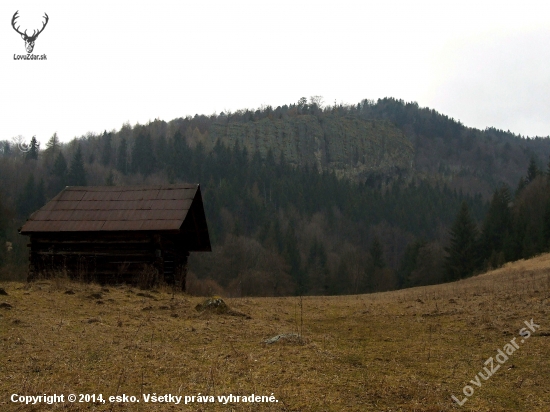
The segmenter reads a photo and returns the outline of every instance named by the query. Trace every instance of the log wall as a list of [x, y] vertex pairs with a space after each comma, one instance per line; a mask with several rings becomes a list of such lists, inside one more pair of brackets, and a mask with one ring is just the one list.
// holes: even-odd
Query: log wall
[[159, 279], [171, 284], [176, 284], [180, 289], [185, 290], [188, 252], [184, 240], [179, 235], [165, 234], [133, 233], [131, 235], [116, 233], [95, 234], [85, 233], [47, 233], [30, 235], [30, 245], [29, 281], [41, 277], [50, 277], [62, 272], [73, 279], [103, 283], [119, 283], [142, 284], [150, 287]]

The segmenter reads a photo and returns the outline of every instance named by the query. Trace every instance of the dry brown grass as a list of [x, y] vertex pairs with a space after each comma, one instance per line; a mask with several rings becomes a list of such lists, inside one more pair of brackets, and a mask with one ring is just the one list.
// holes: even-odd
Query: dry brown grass
[[[202, 299], [178, 294], [173, 298], [169, 290], [146, 292], [124, 286], [104, 289], [97, 285], [80, 284], [61, 279], [26, 284], [13, 282], [0, 284], [9, 293], [0, 300], [13, 305], [11, 309], [0, 308], [0, 411], [92, 410], [103, 411], [225, 410], [246, 411], [266, 410], [281, 411], [550, 411], [550, 318], [550, 254], [527, 261], [520, 261], [487, 274], [449, 284], [367, 295], [335, 297], [303, 297], [303, 326], [298, 298], [259, 298], [225, 299], [231, 308], [252, 318], [196, 312], [194, 308]], [[165, 404], [76, 404], [27, 406], [10, 403], [9, 396], [13, 393], [26, 395], [84, 393], [101, 393], [106, 397], [122, 393], [138, 396], [143, 393], [183, 395], [269, 395], [273, 393], [280, 402], [271, 404], [195, 404], [186, 406]], [[463, 399], [462, 388], [484, 367], [483, 362], [517, 335], [524, 321], [532, 319], [542, 327], [479, 389], [462, 408], [452, 401], [451, 394]], [[282, 340], [271, 345], [263, 344], [265, 339], [284, 333], [300, 333], [303, 327], [303, 342]]]

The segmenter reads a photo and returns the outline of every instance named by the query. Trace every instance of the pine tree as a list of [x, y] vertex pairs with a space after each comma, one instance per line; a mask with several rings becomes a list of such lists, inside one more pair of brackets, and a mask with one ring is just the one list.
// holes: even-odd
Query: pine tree
[[167, 140], [164, 135], [160, 135], [155, 144], [156, 158], [159, 169], [164, 170], [170, 162], [170, 153]]
[[[510, 235], [512, 228], [512, 218], [510, 208], [511, 196], [508, 188], [504, 186], [494, 192], [486, 217], [484, 221], [480, 238], [480, 247], [483, 259], [490, 259], [492, 255], [496, 255], [503, 251], [505, 243], [507, 242], [506, 238]], [[498, 263], [504, 262], [490, 262], [493, 267], [498, 266]]]
[[105, 185], [108, 186], [115, 186], [114, 177], [113, 171], [111, 169], [108, 175], [105, 180]]
[[74, 186], [87, 186], [86, 178], [86, 174], [84, 168], [83, 160], [80, 145], [78, 145], [70, 166], [70, 172], [68, 177], [69, 185]]
[[283, 256], [290, 267], [290, 274], [296, 283], [297, 285], [297, 294], [303, 294], [307, 289], [307, 280], [305, 274], [301, 269], [301, 260], [294, 228], [294, 226], [291, 222], [289, 225], [283, 241]]
[[187, 153], [187, 148], [183, 138], [182, 134], [179, 129], [175, 133], [173, 137], [172, 148], [172, 154], [170, 164], [170, 168], [175, 176], [179, 178], [182, 178], [187, 170], [188, 166], [185, 158]]
[[126, 139], [122, 136], [121, 140], [119, 148], [118, 148], [116, 165], [116, 169], [123, 174], [126, 175], [126, 174], [128, 170], [128, 152]]
[[446, 270], [449, 281], [457, 280], [472, 275], [474, 271], [478, 268], [477, 231], [476, 225], [470, 215], [467, 203], [463, 201], [456, 219], [451, 228], [450, 233], [451, 238], [450, 243], [450, 247], [445, 249], [448, 255], [446, 261]]
[[25, 160], [37, 160], [38, 158], [39, 148], [39, 144], [35, 136], [33, 136], [30, 143], [30, 148], [28, 152], [26, 153]]
[[112, 149], [112, 134], [105, 131], [104, 132], [102, 137], [103, 141], [103, 146], [101, 156], [101, 162], [104, 166], [108, 166], [109, 165], [111, 161]]
[[515, 198], [517, 199], [521, 193], [525, 188], [527, 186], [528, 182], [525, 177], [521, 177], [518, 183], [518, 185], [515, 192]]
[[417, 286], [412, 283], [411, 276], [413, 272], [417, 269], [418, 263], [419, 254], [421, 249], [426, 246], [427, 242], [422, 239], [420, 239], [408, 244], [406, 248], [397, 273], [399, 287], [404, 287]]
[[44, 180], [45, 179], [41, 178], [36, 188], [36, 193], [35, 191], [33, 202], [34, 200], [34, 204], [33, 206], [35, 210], [37, 210], [43, 206], [46, 202], [45, 189], [45, 185]]
[[56, 158], [54, 163], [52, 173], [56, 176], [65, 180], [67, 172], [67, 163], [64, 156], [62, 152], [59, 152], [59, 153]]
[[534, 181], [538, 175], [543, 174], [540, 170], [537, 165], [534, 157], [531, 157], [527, 173], [527, 175], [526, 179], [527, 183], [530, 183]]
[[371, 264], [374, 269], [381, 269], [385, 267], [385, 263], [383, 255], [383, 249], [378, 237], [375, 237], [373, 241], [369, 250], [370, 260], [371, 258]]
[[44, 156], [48, 170], [54, 160], [56, 155], [60, 150], [60, 142], [56, 132], [51, 137], [46, 144], [46, 148], [44, 152]]
[[23, 189], [23, 192], [18, 196], [17, 201], [17, 211], [19, 215], [23, 217], [27, 217], [34, 211], [35, 203], [36, 186], [35, 182], [34, 175], [31, 174], [27, 180]]
[[131, 163], [133, 172], [138, 172], [145, 176], [149, 175], [154, 171], [155, 165], [155, 161], [152, 141], [150, 136], [147, 132], [143, 131], [138, 134], [135, 140], [132, 152], [132, 159]]
[[67, 184], [67, 178], [68, 170], [67, 163], [64, 156], [61, 150], [57, 155], [53, 164], [51, 171], [51, 176], [48, 183], [48, 195], [53, 196], [63, 189]]

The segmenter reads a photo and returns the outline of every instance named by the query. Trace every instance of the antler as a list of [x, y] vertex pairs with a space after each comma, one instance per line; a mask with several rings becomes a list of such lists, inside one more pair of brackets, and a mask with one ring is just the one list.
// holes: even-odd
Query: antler
[[34, 29], [32, 36], [28, 36], [26, 29], [24, 33], [23, 33], [18, 30], [20, 26], [19, 25], [16, 29], [15, 24], [16, 20], [19, 16], [17, 15], [19, 11], [16, 11], [12, 18], [12, 26], [16, 32], [23, 36], [24, 36], [29, 39], [34, 39], [43, 31], [47, 24], [49, 20], [47, 13], [43, 13], [45, 14], [44, 18], [46, 19], [44, 23], [43, 22], [43, 26], [37, 33]]
[[19, 25], [16, 29], [15, 25], [16, 19], [20, 16], [16, 15], [18, 14], [18, 11], [16, 11], [13, 16], [12, 19], [12, 26], [16, 32], [23, 36], [26, 36], [26, 30], [25, 33], [23, 33], [18, 30], [20, 26]]
[[45, 22], [43, 24], [42, 30], [41, 28], [36, 34], [35, 35], [33, 31], [33, 37], [36, 37], [43, 31], [47, 24], [49, 20], [49, 18], [47, 14], [45, 13], [44, 12], [45, 16], [42, 16], [46, 19]]

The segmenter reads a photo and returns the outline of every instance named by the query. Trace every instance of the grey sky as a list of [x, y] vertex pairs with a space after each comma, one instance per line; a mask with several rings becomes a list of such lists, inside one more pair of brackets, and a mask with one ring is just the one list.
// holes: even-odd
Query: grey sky
[[[550, 2], [352, 1], [201, 1], [109, 2], [100, 0], [88, 3], [63, 1], [4, 1], [0, 6], [0, 62], [2, 70], [0, 141], [19, 135], [29, 138], [34, 134], [43, 144], [56, 130], [63, 142], [90, 132], [117, 129], [125, 122], [145, 123], [156, 118], [167, 120], [182, 116], [260, 107], [263, 103], [275, 106], [296, 102], [302, 96], [322, 95], [326, 104], [341, 102], [354, 104], [365, 98], [374, 99], [391, 96], [431, 107], [470, 126], [481, 128], [492, 126], [524, 135], [550, 136], [550, 50]], [[47, 61], [14, 61], [14, 54], [26, 54], [23, 41], [10, 25], [15, 10], [19, 10], [19, 25], [30, 32], [40, 27], [44, 11], [51, 17], [48, 25], [36, 41], [34, 54], [47, 54]]]

